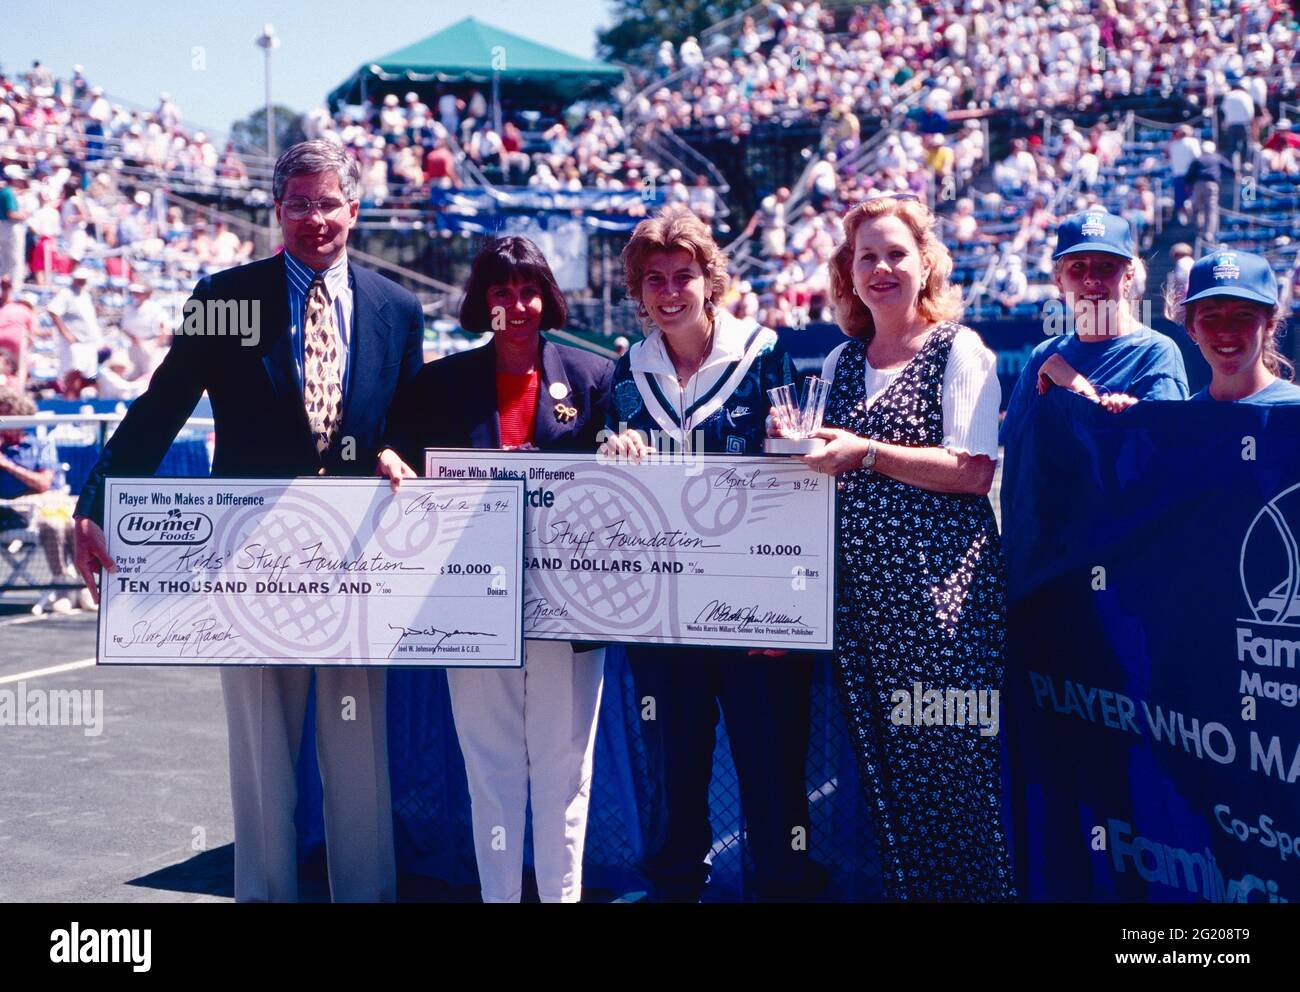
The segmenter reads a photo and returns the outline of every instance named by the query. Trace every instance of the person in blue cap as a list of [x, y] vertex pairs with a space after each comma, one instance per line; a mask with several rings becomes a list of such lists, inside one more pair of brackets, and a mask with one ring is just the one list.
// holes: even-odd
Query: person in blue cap
[[1069, 388], [1117, 413], [1139, 399], [1184, 400], [1189, 396], [1182, 356], [1173, 340], [1141, 323], [1134, 312], [1137, 270], [1130, 226], [1125, 219], [1096, 206], [1066, 217], [1058, 226], [1053, 275], [1066, 307], [1063, 334], [1054, 315], [1044, 323], [1050, 337], [1034, 348], [1010, 396], [1000, 433], [1004, 451], [1001, 496], [1003, 529], [1014, 526], [1016, 499], [1031, 497], [1032, 467], [1022, 463], [1018, 437], [1039, 396], [1054, 386]]
[[1300, 388], [1292, 380], [1296, 369], [1279, 351], [1277, 339], [1284, 320], [1276, 277], [1266, 258], [1246, 251], [1219, 250], [1195, 262], [1190, 271], [1185, 299], [1166, 298], [1166, 315], [1182, 324], [1212, 370], [1211, 384], [1190, 397], [1196, 401], [1236, 402], [1257, 405], [1300, 404]]
[[[1173, 340], [1140, 323], [1134, 312], [1136, 265], [1129, 222], [1101, 207], [1093, 207], [1065, 218], [1058, 227], [1053, 275], [1066, 309], [1064, 322], [1049, 318], [1046, 328], [1052, 336], [1034, 349], [1013, 390], [1002, 427], [1002, 442], [1007, 446], [1035, 398], [1054, 385], [1066, 386], [1116, 411], [1132, 401], [1110, 397], [1118, 393], [1134, 399], [1186, 400], [1188, 393], [1182, 356]], [[1062, 322], [1067, 333], [1055, 334]]]

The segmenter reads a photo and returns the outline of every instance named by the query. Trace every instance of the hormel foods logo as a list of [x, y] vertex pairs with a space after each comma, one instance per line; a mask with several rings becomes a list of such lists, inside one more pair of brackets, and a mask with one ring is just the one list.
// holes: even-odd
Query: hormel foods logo
[[212, 520], [204, 513], [172, 509], [164, 512], [130, 512], [118, 520], [117, 529], [119, 540], [128, 545], [202, 545], [211, 538], [213, 531]]

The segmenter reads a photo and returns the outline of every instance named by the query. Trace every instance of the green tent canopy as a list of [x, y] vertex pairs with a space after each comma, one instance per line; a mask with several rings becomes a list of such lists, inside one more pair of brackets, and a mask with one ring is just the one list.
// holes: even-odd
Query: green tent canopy
[[345, 104], [359, 104], [369, 99], [377, 103], [387, 94], [415, 91], [429, 104], [438, 84], [491, 86], [496, 81], [504, 98], [528, 95], [534, 100], [549, 99], [565, 105], [585, 97], [605, 96], [624, 79], [622, 69], [603, 62], [571, 55], [468, 17], [431, 36], [362, 65], [326, 97], [333, 109]]

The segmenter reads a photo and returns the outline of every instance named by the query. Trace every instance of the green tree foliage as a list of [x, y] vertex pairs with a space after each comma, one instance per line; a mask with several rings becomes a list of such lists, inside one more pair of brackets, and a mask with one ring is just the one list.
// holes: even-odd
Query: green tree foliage
[[[241, 120], [231, 124], [230, 137], [241, 150], [264, 153], [266, 149], [266, 116], [265, 107], [257, 109]], [[284, 105], [273, 105], [273, 124], [275, 131], [275, 145], [277, 153], [305, 138], [301, 125], [299, 113]]]
[[598, 32], [598, 56], [604, 60], [646, 64], [652, 62], [655, 50], [663, 40], [671, 41], [675, 48], [689, 36], [699, 37], [704, 30], [721, 21], [754, 6], [753, 0], [611, 0], [613, 26]]

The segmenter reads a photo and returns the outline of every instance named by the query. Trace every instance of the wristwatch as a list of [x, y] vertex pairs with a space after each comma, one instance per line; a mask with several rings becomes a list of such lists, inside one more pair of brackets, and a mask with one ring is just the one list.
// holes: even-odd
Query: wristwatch
[[872, 439], [868, 439], [868, 443], [867, 452], [862, 461], [860, 468], [868, 471], [872, 470], [876, 460], [877, 454], [877, 447], [876, 442]]

